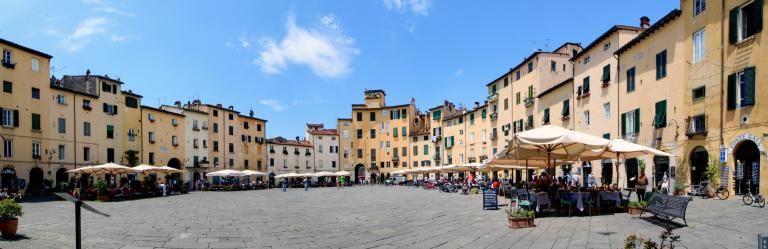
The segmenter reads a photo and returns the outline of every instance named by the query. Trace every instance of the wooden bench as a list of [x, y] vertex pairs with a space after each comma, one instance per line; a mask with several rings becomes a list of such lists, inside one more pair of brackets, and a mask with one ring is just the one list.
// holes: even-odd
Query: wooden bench
[[670, 222], [674, 219], [679, 218], [683, 220], [687, 227], [686, 212], [688, 204], [692, 199], [689, 197], [673, 196], [654, 193], [648, 202], [648, 206], [642, 209], [646, 212], [650, 213], [657, 217]]

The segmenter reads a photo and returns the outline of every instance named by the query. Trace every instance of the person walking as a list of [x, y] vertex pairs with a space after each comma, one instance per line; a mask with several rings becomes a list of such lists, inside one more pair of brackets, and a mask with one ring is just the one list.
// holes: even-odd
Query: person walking
[[286, 177], [283, 177], [281, 181], [282, 191], [282, 192], [286, 192], [287, 184], [287, 182]]
[[339, 179], [341, 188], [343, 188], [345, 186], [346, 182], [345, 176], [341, 175]]
[[303, 183], [305, 191], [308, 191], [309, 182], [308, 177], [306, 177], [303, 179]]
[[637, 180], [636, 187], [636, 192], [638, 196], [638, 200], [640, 201], [644, 201], [644, 196], [648, 184], [648, 180], [643, 169], [640, 173], [640, 175]]

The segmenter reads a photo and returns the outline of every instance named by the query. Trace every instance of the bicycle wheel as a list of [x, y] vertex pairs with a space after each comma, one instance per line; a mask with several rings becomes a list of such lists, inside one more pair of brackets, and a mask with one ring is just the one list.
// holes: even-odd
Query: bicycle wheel
[[729, 191], [726, 189], [719, 189], [716, 194], [719, 199], [722, 200], [728, 199], [729, 195]]
[[758, 206], [762, 208], [765, 207], [765, 199], [761, 197], [759, 198], [757, 198], [756, 202]]
[[743, 200], [744, 204], [747, 205], [751, 205], [753, 203], [753, 199], [751, 195], [744, 195]]

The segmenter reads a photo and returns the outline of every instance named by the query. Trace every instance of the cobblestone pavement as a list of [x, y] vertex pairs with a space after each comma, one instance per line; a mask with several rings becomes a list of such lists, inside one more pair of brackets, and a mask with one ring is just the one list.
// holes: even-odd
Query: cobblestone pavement
[[[83, 211], [83, 242], [85, 248], [392, 248], [396, 247], [423, 248], [623, 248], [623, 240], [628, 235], [637, 233], [643, 236], [656, 238], [663, 229], [648, 219], [632, 217], [625, 213], [588, 216], [536, 218], [536, 228], [511, 230], [507, 228], [504, 210], [482, 211], [480, 195], [465, 196], [404, 187], [363, 186], [365, 187], [311, 189], [307, 192], [295, 188], [284, 194], [277, 189], [260, 191], [191, 193], [186, 195], [109, 203], [91, 202], [93, 206], [112, 215], [108, 218]], [[674, 231], [683, 237], [681, 245], [687, 248], [757, 248], [757, 233], [768, 233], [768, 209], [743, 206], [740, 200], [721, 201], [696, 199], [688, 208], [688, 226]], [[12, 241], [0, 241], [0, 248], [74, 248], [74, 209], [72, 204], [61, 201], [24, 203], [25, 215], [21, 218], [19, 232], [22, 238]]]

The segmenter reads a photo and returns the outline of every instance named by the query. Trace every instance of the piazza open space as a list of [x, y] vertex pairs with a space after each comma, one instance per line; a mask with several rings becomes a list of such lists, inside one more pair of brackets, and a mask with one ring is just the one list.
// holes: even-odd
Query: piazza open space
[[[83, 210], [83, 248], [451, 248], [623, 248], [624, 239], [632, 234], [655, 238], [664, 230], [660, 222], [654, 219], [635, 217], [626, 213], [578, 214], [571, 217], [536, 217], [534, 228], [508, 229], [504, 206], [497, 210], [482, 210], [482, 196], [445, 193], [404, 186], [369, 185], [344, 188], [313, 188], [308, 191], [296, 188], [283, 193], [278, 189], [232, 192], [196, 192], [184, 195], [117, 202], [87, 202], [92, 206], [111, 215], [108, 219]], [[680, 248], [757, 248], [758, 233], [768, 233], [766, 209], [744, 206], [740, 199], [720, 200], [694, 198], [688, 209], [688, 227], [676, 228], [673, 233], [681, 236]], [[11, 241], [0, 240], [0, 248], [74, 248], [74, 206], [64, 201], [23, 202], [25, 214], [20, 219], [19, 238]], [[503, 203], [507, 200], [501, 197], [498, 202]]]

